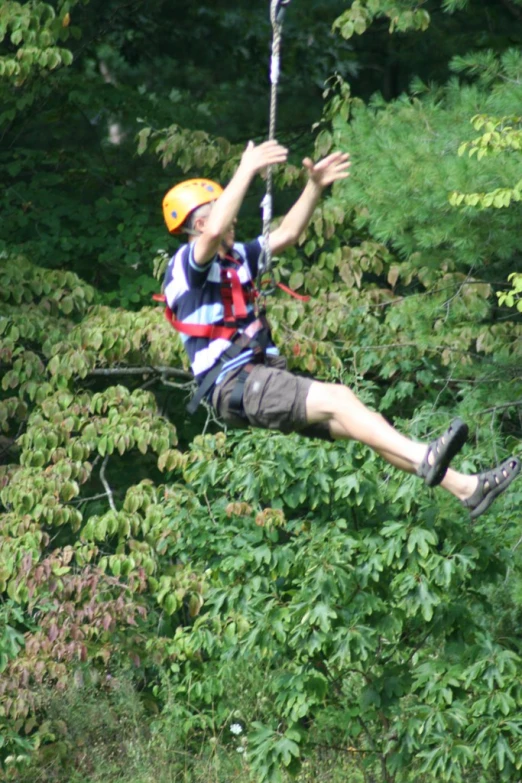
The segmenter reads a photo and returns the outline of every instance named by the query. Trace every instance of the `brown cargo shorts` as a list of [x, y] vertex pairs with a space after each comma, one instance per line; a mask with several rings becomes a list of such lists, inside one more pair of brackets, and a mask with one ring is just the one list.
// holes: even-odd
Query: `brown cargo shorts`
[[230, 397], [242, 368], [229, 372], [220, 384], [214, 389], [211, 402], [219, 418], [231, 427], [244, 428], [250, 426], [280, 431], [284, 433], [297, 432], [306, 436], [332, 440], [327, 422], [310, 425], [306, 419], [306, 399], [313, 379], [296, 375], [286, 369], [286, 360], [282, 357], [273, 357], [265, 356], [266, 364], [256, 364], [249, 373], [244, 386], [243, 400], [244, 418], [229, 410]]

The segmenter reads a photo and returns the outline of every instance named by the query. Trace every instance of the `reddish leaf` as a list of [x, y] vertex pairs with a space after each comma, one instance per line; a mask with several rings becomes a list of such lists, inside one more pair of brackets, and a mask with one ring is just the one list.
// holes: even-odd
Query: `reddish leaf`
[[57, 639], [59, 635], [59, 631], [58, 627], [56, 623], [52, 623], [48, 633], [48, 639], [52, 642], [53, 642]]

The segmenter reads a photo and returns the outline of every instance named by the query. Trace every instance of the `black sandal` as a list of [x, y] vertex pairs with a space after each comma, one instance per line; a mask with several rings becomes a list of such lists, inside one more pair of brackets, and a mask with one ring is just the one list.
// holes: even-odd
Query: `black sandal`
[[[444, 477], [451, 461], [465, 443], [468, 433], [468, 427], [459, 417], [451, 423], [449, 427], [443, 435], [428, 445], [426, 454], [422, 462], [417, 471], [417, 475], [425, 480], [427, 486], [432, 487], [440, 484]], [[433, 458], [433, 465], [429, 460], [431, 455]]]
[[496, 468], [478, 475], [478, 485], [475, 491], [467, 500], [461, 501], [463, 506], [469, 509], [471, 518], [475, 519], [486, 511], [490, 506], [497, 496], [503, 492], [520, 472], [522, 464], [520, 460], [514, 457], [511, 457]]

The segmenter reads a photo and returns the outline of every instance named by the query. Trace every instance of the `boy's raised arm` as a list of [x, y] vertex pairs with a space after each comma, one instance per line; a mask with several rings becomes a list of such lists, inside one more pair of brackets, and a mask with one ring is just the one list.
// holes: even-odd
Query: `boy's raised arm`
[[202, 218], [201, 232], [196, 241], [194, 249], [194, 260], [199, 265], [204, 265], [214, 257], [224, 236], [230, 228], [238, 213], [247, 191], [255, 175], [268, 166], [286, 162], [288, 154], [288, 150], [276, 141], [268, 141], [256, 146], [250, 141], [244, 152], [239, 165], [232, 179], [218, 200], [214, 203], [211, 213], [206, 218]]
[[308, 172], [309, 180], [300, 197], [283, 219], [279, 227], [270, 233], [270, 248], [273, 253], [279, 252], [296, 243], [303, 232], [307, 227], [324, 189], [336, 181], [347, 178], [349, 174], [348, 169], [350, 165], [348, 153], [335, 152], [315, 164], [308, 157], [302, 161]]

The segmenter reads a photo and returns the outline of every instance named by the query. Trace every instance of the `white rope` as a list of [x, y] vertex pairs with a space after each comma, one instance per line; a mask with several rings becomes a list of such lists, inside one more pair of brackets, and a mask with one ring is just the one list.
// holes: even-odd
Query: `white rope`
[[[291, 0], [271, 0], [270, 17], [273, 30], [272, 51], [270, 69], [271, 95], [270, 94], [269, 140], [275, 140], [277, 112], [277, 92], [280, 74], [280, 56], [284, 10]], [[269, 244], [270, 229], [272, 218], [273, 199], [272, 195], [273, 187], [273, 179], [272, 166], [267, 167], [266, 193], [261, 203], [263, 222], [263, 273], [271, 273], [272, 256]], [[258, 280], [258, 287], [260, 287], [261, 277], [261, 271]]]

